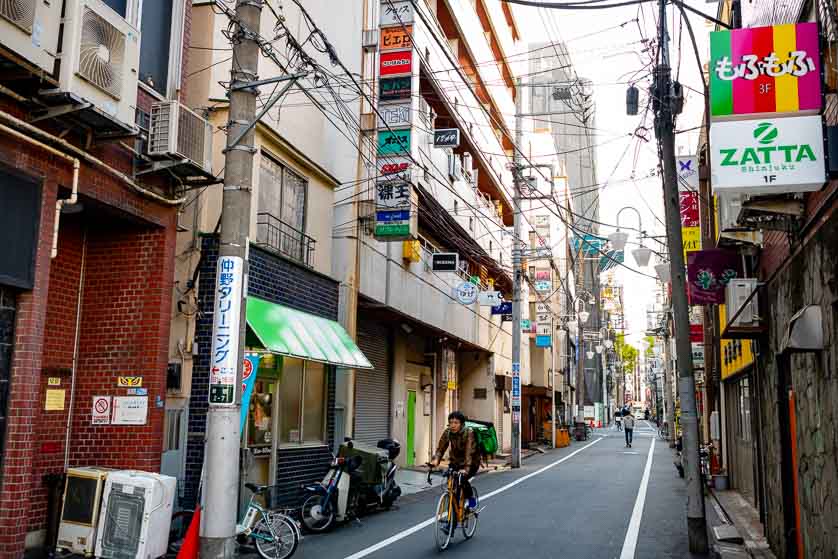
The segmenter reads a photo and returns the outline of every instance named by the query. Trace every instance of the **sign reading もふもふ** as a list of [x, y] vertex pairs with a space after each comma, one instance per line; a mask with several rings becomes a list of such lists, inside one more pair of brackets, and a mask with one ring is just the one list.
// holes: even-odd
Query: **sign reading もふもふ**
[[820, 190], [826, 179], [826, 168], [823, 141], [823, 127], [820, 115], [782, 118], [724, 122], [715, 123], [710, 130], [710, 144], [712, 148], [712, 185], [717, 192], [736, 192], [751, 195], [815, 191]]

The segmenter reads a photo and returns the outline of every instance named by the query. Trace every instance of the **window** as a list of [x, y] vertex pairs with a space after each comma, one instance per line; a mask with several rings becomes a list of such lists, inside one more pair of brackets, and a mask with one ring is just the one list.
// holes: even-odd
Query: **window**
[[283, 361], [281, 382], [279, 386], [280, 444], [322, 443], [324, 439], [325, 415], [326, 374], [324, 364], [285, 357]]
[[247, 439], [248, 447], [265, 447], [272, 445], [273, 433], [273, 395], [275, 391], [275, 380], [268, 378], [257, 378], [254, 384], [249, 405]]
[[305, 212], [307, 181], [302, 177], [268, 156], [262, 156], [261, 161], [258, 200], [258, 211], [268, 213], [279, 219], [286, 224], [302, 232], [305, 225]]
[[140, 81], [164, 97], [173, 97], [179, 88], [182, 36], [183, 0], [144, 0], [140, 8], [138, 15], [141, 38], [139, 72]]
[[124, 18], [126, 18], [128, 7], [128, 0], [104, 0], [104, 3], [111, 8], [117, 13]]

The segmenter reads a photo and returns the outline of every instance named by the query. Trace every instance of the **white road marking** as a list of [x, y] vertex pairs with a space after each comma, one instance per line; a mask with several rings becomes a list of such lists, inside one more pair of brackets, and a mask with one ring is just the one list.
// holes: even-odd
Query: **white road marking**
[[[345, 558], [346, 559], [360, 559], [369, 555], [409, 536], [435, 523], [435, 516], [428, 519], [402, 531], [390, 537]], [[500, 488], [490, 492], [480, 497], [480, 501], [484, 502], [492, 497], [504, 492], [533, 477], [537, 476], [554, 467], [568, 460], [577, 454], [600, 442], [604, 438], [599, 438], [562, 458], [547, 465], [508, 484]]]
[[642, 516], [645, 502], [655, 445], [655, 439], [652, 439], [648, 454], [647, 460], [639, 489], [626, 535], [620, 557], [620, 559], [634, 559]]

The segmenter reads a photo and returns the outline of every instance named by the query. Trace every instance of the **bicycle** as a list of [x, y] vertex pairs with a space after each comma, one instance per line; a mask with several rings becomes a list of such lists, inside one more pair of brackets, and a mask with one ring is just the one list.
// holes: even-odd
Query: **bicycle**
[[[236, 536], [252, 539], [258, 553], [264, 559], [286, 559], [294, 554], [302, 537], [300, 529], [296, 522], [283, 510], [266, 508], [270, 501], [267, 494], [272, 486], [260, 486], [246, 482], [245, 487], [252, 492], [246, 511], [241, 521], [236, 527]], [[266, 507], [257, 502], [257, 497], [265, 495]]]
[[666, 422], [665, 422], [663, 423], [662, 423], [658, 430], [659, 437], [663, 440], [668, 440], [669, 436], [668, 427]]
[[[444, 551], [449, 545], [453, 534], [459, 524], [462, 528], [464, 538], [468, 540], [472, 538], [476, 532], [480, 509], [472, 510], [465, 506], [465, 496], [461, 486], [466, 474], [449, 467], [442, 474], [447, 480], [446, 489], [439, 499], [436, 511], [435, 530], [436, 545], [439, 551]], [[428, 483], [431, 483], [432, 468], [428, 465]], [[473, 497], [478, 500], [478, 493], [476, 488], [472, 486]]]

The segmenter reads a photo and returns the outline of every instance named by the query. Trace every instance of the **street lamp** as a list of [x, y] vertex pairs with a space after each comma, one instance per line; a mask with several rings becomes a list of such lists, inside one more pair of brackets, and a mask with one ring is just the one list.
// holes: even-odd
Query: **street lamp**
[[598, 344], [595, 346], [595, 350], [597, 354], [601, 354], [603, 351], [604, 347], [602, 344]]
[[592, 359], [593, 359], [594, 353], [594, 352], [589, 349], [590, 350], [586, 351], [586, 355], [589, 360]]
[[669, 262], [663, 262], [665, 263], [658, 264], [654, 266], [657, 275], [660, 281], [664, 283], [667, 283], [671, 281], [671, 271]]
[[605, 341], [604, 339], [604, 344], [605, 348], [609, 349], [609, 350], [613, 348], [614, 342], [610, 339], [606, 339]]
[[579, 320], [583, 323], [586, 323], [590, 317], [590, 313], [587, 311], [583, 310], [578, 313]]
[[639, 267], [644, 267], [648, 266], [652, 251], [651, 249], [642, 245], [642, 236], [641, 239], [641, 246], [640, 246], [632, 251], [632, 254], [636, 262]]
[[638, 266], [643, 267], [648, 266], [652, 250], [642, 244], [645, 235], [642, 229], [642, 219], [639, 212], [635, 207], [627, 206], [619, 210], [616, 217], [617, 225], [616, 231], [607, 236], [614, 250], [624, 250], [629, 234], [620, 230], [620, 215], [625, 210], [631, 210], [635, 212], [638, 218], [638, 230], [640, 233], [640, 246], [631, 252]]

